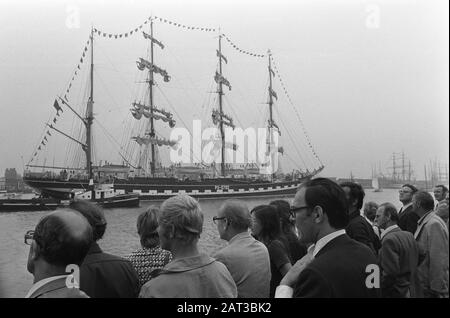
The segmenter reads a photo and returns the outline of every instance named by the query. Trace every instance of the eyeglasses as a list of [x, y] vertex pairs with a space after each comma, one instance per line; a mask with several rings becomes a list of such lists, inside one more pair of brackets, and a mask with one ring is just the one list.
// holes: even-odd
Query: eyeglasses
[[397, 192], [402, 193], [412, 193], [412, 191], [408, 191], [400, 190]]
[[213, 223], [216, 224], [217, 224], [218, 219], [219, 220], [226, 219], [226, 217], [213, 217]]
[[24, 243], [27, 245], [31, 245], [32, 241], [34, 237], [34, 230], [29, 230], [25, 233], [24, 238]]
[[297, 212], [303, 209], [310, 208], [307, 206], [302, 206], [298, 207], [290, 207], [289, 213], [290, 211], [291, 216], [294, 216], [295, 218], [296, 212]]

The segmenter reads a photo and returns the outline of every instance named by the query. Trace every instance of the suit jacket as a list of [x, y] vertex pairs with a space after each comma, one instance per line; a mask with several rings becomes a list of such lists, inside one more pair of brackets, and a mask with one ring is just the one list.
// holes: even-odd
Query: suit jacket
[[381, 275], [381, 282], [382, 296], [388, 298], [398, 298], [409, 297], [409, 293], [412, 275], [415, 274], [419, 261], [419, 247], [413, 236], [410, 232], [404, 231], [397, 227], [391, 230], [383, 236], [381, 248], [379, 252], [379, 260], [382, 272]]
[[379, 288], [368, 288], [366, 285], [366, 279], [371, 273], [366, 271], [367, 266], [373, 264], [377, 264], [376, 256], [373, 253], [367, 246], [352, 239], [347, 235], [340, 235], [326, 244], [300, 274], [294, 288], [294, 297], [329, 298], [359, 298], [380, 297], [380, 292]]
[[420, 219], [418, 228], [414, 236], [419, 245], [421, 256], [421, 262], [416, 273], [413, 286], [411, 293], [413, 297], [421, 297], [444, 296], [448, 297], [449, 293], [449, 234], [448, 229], [444, 221], [433, 212], [430, 212]]
[[417, 223], [420, 219], [419, 215], [416, 214], [414, 209], [412, 205], [409, 205], [405, 210], [401, 210], [398, 215], [399, 219], [398, 221], [398, 225], [402, 230], [412, 232], [410, 233], [414, 234], [417, 228]]
[[81, 291], [77, 288], [68, 288], [66, 285], [66, 278], [64, 277], [52, 281], [42, 286], [35, 291], [30, 295], [30, 298], [89, 298], [85, 293]]
[[360, 211], [358, 210], [353, 213], [350, 217], [350, 221], [345, 230], [348, 236], [351, 238], [368, 246], [374, 253], [376, 255], [381, 245], [378, 237], [374, 231], [372, 226], [364, 217], [360, 215]]
[[218, 261], [223, 263], [227, 267], [237, 286], [238, 297], [249, 298], [257, 297], [258, 298], [265, 298], [269, 297], [269, 292], [271, 276], [271, 272], [269, 254], [266, 245], [254, 239], [249, 233], [245, 232], [236, 235], [229, 241], [229, 245], [217, 252], [214, 256]]
[[109, 254], [103, 252], [96, 242], [91, 247], [80, 268], [80, 289], [92, 298], [136, 298], [139, 293], [139, 280], [137, 274], [132, 265], [129, 261], [123, 258]]

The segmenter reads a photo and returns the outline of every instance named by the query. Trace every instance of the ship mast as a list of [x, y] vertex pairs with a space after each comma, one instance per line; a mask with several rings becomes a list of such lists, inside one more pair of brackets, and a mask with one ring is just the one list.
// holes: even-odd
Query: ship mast
[[162, 109], [157, 108], [154, 104], [154, 92], [153, 87], [155, 84], [154, 74], [160, 74], [163, 78], [164, 82], [170, 82], [170, 77], [166, 70], [163, 69], [154, 64], [154, 44], [158, 45], [160, 49], [164, 49], [164, 45], [159, 41], [153, 37], [153, 19], [150, 20], [150, 34], [142, 32], [144, 38], [150, 41], [150, 61], [140, 57], [136, 63], [138, 68], [141, 72], [148, 68], [149, 105], [136, 101], [132, 103], [133, 107], [130, 109], [132, 114], [135, 119], [140, 120], [143, 116], [148, 119], [149, 119], [144, 136], [135, 136], [131, 138], [139, 144], [140, 147], [144, 146], [145, 151], [142, 155], [142, 148], [140, 151], [140, 163], [144, 161], [146, 164], [148, 161], [148, 147], [150, 146], [151, 155], [150, 170], [151, 176], [155, 177], [155, 163], [156, 159], [155, 148], [157, 146], [174, 146], [176, 142], [161, 138], [156, 137], [155, 126], [155, 120], [161, 120], [167, 123], [171, 129], [175, 126], [175, 121], [171, 113]]
[[[272, 132], [274, 128], [276, 128], [279, 135], [281, 135], [280, 130], [278, 126], [275, 122], [273, 118], [273, 112], [274, 98], [277, 99], [277, 95], [272, 86], [272, 76], [274, 76], [274, 72], [272, 69], [271, 60], [272, 60], [271, 56], [271, 52], [269, 48], [268, 53], [268, 61], [269, 81], [269, 85], [268, 89], [269, 93], [269, 102], [268, 100], [269, 110], [268, 131], [269, 135], [268, 152], [272, 157], [271, 151], [271, 147], [273, 143], [273, 137]], [[282, 150], [281, 146], [280, 148], [276, 149], [276, 156], [278, 156], [278, 152], [279, 152], [283, 151]], [[276, 172], [271, 172], [271, 178], [273, 182], [273, 177], [275, 173]]]
[[[154, 112], [153, 107], [154, 107], [153, 102], [153, 86], [154, 84], [153, 79], [154, 75], [153, 72], [153, 68], [149, 68], [149, 94], [150, 116], [150, 138], [155, 138], [154, 121], [153, 116]], [[151, 143], [151, 161], [150, 165], [151, 175], [153, 178], [155, 171], [155, 148], [153, 143]], [[153, 66], [154, 60], [153, 51], [154, 45], [153, 41], [149, 41], [151, 42], [150, 47], [150, 61]], [[151, 20], [150, 23], [150, 35], [152, 39], [153, 37], [153, 20]]]
[[[220, 123], [221, 145], [221, 175], [225, 177], [225, 138], [223, 121], [221, 119]], [[219, 108], [220, 114], [223, 114], [223, 85], [222, 81], [219, 81], [219, 88], [218, 92], [219, 102]], [[219, 73], [221, 77], [222, 75], [222, 71], [221, 44], [221, 40], [222, 36], [220, 34], [219, 37]]]
[[[219, 126], [221, 141], [221, 175], [226, 177], [225, 166], [225, 150], [226, 146], [225, 139], [225, 133], [224, 126], [228, 126], [234, 129], [233, 119], [227, 115], [223, 111], [223, 97], [224, 93], [223, 89], [223, 85], [226, 85], [231, 91], [231, 86], [228, 80], [223, 76], [222, 71], [222, 63], [224, 60], [227, 64], [227, 59], [222, 53], [222, 49], [221, 44], [222, 34], [219, 34], [219, 46], [216, 52], [219, 59], [219, 69], [216, 73], [214, 79], [218, 86], [218, 92], [219, 110], [213, 110], [212, 115], [213, 123]], [[236, 145], [232, 144], [233, 150], [236, 150]]]
[[86, 126], [86, 151], [85, 149], [86, 154], [87, 168], [88, 176], [89, 180], [93, 178], [92, 165], [92, 123], [94, 118], [93, 113], [93, 106], [94, 102], [93, 97], [93, 93], [94, 89], [93, 88], [94, 84], [93, 80], [94, 80], [93, 74], [94, 70], [93, 39], [93, 27], [91, 30], [90, 42], [91, 44], [91, 57], [90, 80], [90, 95], [88, 100], [86, 116], [85, 124]]

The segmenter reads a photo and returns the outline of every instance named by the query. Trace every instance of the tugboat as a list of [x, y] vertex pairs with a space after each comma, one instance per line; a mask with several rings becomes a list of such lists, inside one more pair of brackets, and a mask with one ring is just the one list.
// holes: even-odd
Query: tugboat
[[[92, 163], [92, 126], [94, 119], [93, 107], [94, 103], [94, 34], [103, 34], [97, 29], [92, 29], [88, 43], [90, 47], [90, 91], [85, 116], [80, 115], [70, 104], [67, 97], [57, 97], [53, 105], [58, 116], [63, 107], [74, 113], [82, 123], [85, 129], [85, 140], [81, 141], [66, 134], [52, 124], [47, 124], [49, 130], [61, 134], [81, 146], [86, 158], [86, 166], [82, 168], [52, 167], [28, 163], [27, 168], [48, 168], [65, 171], [65, 173], [34, 173], [28, 170], [24, 175], [24, 181], [45, 196], [62, 199], [74, 198], [74, 194], [79, 197], [96, 201], [106, 207], [115, 203], [124, 205], [135, 204], [137, 200], [162, 200], [179, 193], [185, 193], [198, 198], [228, 198], [294, 194], [299, 185], [322, 171], [324, 167], [317, 155], [313, 152], [320, 165], [313, 169], [297, 170], [283, 176], [274, 171], [267, 173], [262, 173], [267, 163], [253, 163], [237, 166], [226, 162], [226, 148], [236, 151], [237, 145], [225, 142], [225, 128], [235, 128], [232, 117], [224, 113], [224, 85], [231, 90], [231, 83], [224, 77], [222, 65], [228, 62], [222, 51], [222, 39], [225, 35], [220, 33], [218, 37], [218, 48], [216, 52], [218, 59], [218, 68], [215, 73], [214, 80], [217, 85], [217, 107], [212, 110], [212, 120], [219, 133], [215, 138], [214, 143], [219, 145], [220, 159], [210, 164], [203, 162], [183, 168], [177, 162], [166, 168], [158, 161], [159, 147], [177, 147], [177, 141], [166, 139], [156, 133], [156, 120], [161, 121], [173, 128], [176, 122], [172, 113], [156, 106], [154, 100], [154, 91], [158, 74], [166, 83], [171, 79], [167, 71], [155, 64], [155, 44], [162, 50], [165, 46], [153, 36], [154, 18], [150, 17], [144, 24], [150, 23], [150, 33], [142, 32], [144, 39], [149, 41], [149, 57], [139, 58], [136, 63], [139, 71], [147, 71], [146, 90], [143, 102], [137, 101], [132, 102], [131, 114], [143, 127], [142, 134], [131, 137], [140, 154], [136, 165], [122, 155], [123, 163], [120, 167], [124, 172], [100, 176], [101, 165], [94, 167]], [[277, 95], [272, 86], [272, 81], [275, 74], [272, 65], [272, 55], [268, 50], [268, 74], [269, 78], [268, 95], [267, 148], [266, 155], [270, 156], [269, 161], [283, 154], [285, 150], [273, 142], [273, 134], [282, 134], [272, 114]], [[111, 182], [108, 190], [95, 190], [102, 188], [102, 177]], [[194, 171], [189, 175], [180, 171], [184, 169]], [[47, 140], [46, 136], [39, 148], [44, 145]], [[56, 116], [52, 122], [56, 123]]]

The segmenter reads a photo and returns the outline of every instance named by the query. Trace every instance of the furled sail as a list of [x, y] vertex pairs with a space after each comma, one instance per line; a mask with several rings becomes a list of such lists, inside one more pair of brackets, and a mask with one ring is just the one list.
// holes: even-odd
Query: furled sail
[[154, 43], [158, 45], [161, 49], [164, 49], [164, 45], [159, 41], [154, 38], [150, 35], [144, 32], [143, 31], [143, 35], [145, 39], [149, 39], [150, 40]]
[[219, 83], [226, 85], [229, 89], [230, 91], [231, 89], [231, 85], [229, 81], [227, 79], [217, 72], [216, 71], [214, 79], [216, 83], [221, 84]]
[[224, 55], [219, 52], [219, 50], [216, 50], [216, 54], [218, 58], [219, 56], [227, 65], [227, 59]]
[[167, 146], [174, 147], [177, 143], [177, 141], [173, 141], [169, 140], [163, 138], [146, 136], [144, 137], [138, 136], [132, 137], [132, 139], [136, 141], [139, 145], [147, 145], [152, 144], [160, 146]]
[[142, 58], [139, 58], [139, 61], [136, 61], [138, 69], [142, 71], [146, 68], [150, 70], [163, 76], [165, 82], [169, 82], [170, 81], [170, 77], [167, 72], [167, 71], [161, 68]]

